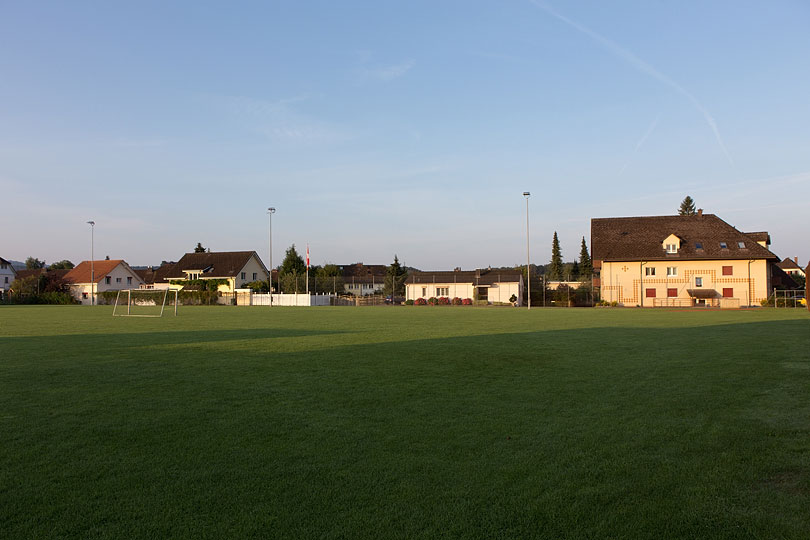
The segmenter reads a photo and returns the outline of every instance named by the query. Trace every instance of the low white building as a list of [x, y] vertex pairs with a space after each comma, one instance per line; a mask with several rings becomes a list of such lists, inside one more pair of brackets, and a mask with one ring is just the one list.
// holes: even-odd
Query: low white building
[[91, 305], [93, 292], [97, 295], [102, 292], [139, 288], [143, 282], [136, 272], [124, 260], [101, 260], [97, 261], [83, 261], [64, 276], [64, 280], [69, 284], [71, 294], [81, 303], [85, 305]]
[[434, 297], [460, 298], [506, 304], [511, 302], [511, 297], [515, 297], [518, 305], [522, 305], [524, 282], [521, 272], [513, 270], [501, 270], [480, 269], [473, 271], [461, 271], [411, 272], [406, 281], [406, 300], [427, 299]]
[[11, 285], [16, 278], [16, 272], [10, 262], [0, 257], [0, 291], [2, 291], [0, 295], [3, 295], [7, 293]]

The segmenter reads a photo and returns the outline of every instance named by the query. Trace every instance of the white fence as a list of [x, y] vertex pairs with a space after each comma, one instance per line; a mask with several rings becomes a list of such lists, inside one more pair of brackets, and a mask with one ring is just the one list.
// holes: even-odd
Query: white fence
[[271, 295], [272, 297], [272, 306], [328, 306], [332, 304], [333, 295], [318, 295], [296, 294], [252, 294], [250, 304], [240, 302], [240, 305], [271, 306]]

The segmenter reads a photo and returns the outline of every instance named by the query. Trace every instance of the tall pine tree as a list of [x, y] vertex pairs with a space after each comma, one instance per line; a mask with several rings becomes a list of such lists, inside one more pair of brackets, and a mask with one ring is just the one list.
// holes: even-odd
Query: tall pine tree
[[551, 261], [548, 272], [548, 279], [555, 281], [559, 281], [562, 279], [563, 267], [563, 262], [558, 237], [556, 230], [553, 236]]
[[679, 211], [679, 215], [684, 216], [690, 216], [696, 214], [696, 208], [694, 200], [688, 195], [687, 195], [680, 205]]
[[396, 254], [393, 263], [388, 267], [384, 287], [384, 294], [388, 296], [393, 296], [404, 295], [404, 284], [408, 274], [407, 270], [403, 268], [398, 260]]
[[591, 258], [588, 249], [584, 236], [581, 243], [581, 248], [579, 264], [580, 274], [581, 279], [585, 280], [591, 278], [593, 273], [593, 266]]

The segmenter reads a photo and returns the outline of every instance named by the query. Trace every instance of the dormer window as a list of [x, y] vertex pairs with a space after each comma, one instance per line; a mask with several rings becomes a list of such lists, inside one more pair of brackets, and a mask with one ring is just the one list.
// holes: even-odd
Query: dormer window
[[681, 244], [681, 238], [674, 234], [670, 234], [667, 238], [662, 241], [662, 246], [665, 250], [667, 254], [677, 254], [680, 248]]
[[728, 246], [726, 242], [720, 242], [720, 248], [723, 249], [728, 249]]

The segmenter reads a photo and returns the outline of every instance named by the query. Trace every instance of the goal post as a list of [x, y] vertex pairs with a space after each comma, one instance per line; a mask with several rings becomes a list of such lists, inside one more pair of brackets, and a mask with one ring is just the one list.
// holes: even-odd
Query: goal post
[[113, 310], [113, 316], [130, 317], [162, 317], [167, 306], [173, 310], [173, 314], [177, 316], [178, 294], [177, 289], [126, 289], [118, 291]]

